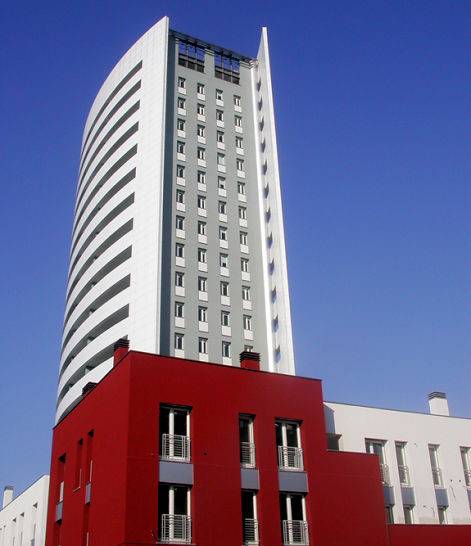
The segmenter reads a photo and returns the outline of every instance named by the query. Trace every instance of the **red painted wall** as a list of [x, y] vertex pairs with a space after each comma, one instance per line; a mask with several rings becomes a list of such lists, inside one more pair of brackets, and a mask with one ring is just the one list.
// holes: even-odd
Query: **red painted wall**
[[[281, 533], [277, 457], [274, 424], [276, 417], [302, 420], [302, 442], [309, 489], [306, 497], [311, 544], [315, 546], [389, 546], [388, 531], [385, 521], [383, 495], [377, 458], [373, 455], [327, 452], [321, 382], [315, 380], [194, 362], [131, 351], [82, 401], [54, 430], [51, 472], [51, 491], [46, 546], [82, 546], [87, 518], [91, 546], [154, 545], [153, 533], [157, 534], [159, 447], [158, 413], [161, 403], [191, 406], [192, 461], [194, 469], [194, 485], [192, 489], [193, 542], [199, 546], [242, 546], [240, 465], [239, 458], [239, 413], [255, 414], [255, 437], [257, 460], [260, 476], [260, 490], [257, 496], [261, 546], [281, 546]], [[92, 499], [89, 507], [84, 505], [84, 488], [73, 491], [76, 443], [94, 429]], [[58, 486], [57, 459], [66, 452], [64, 512], [61, 526], [54, 523], [55, 493]], [[391, 546], [414, 546], [409, 534], [403, 542], [399, 531]], [[61, 530], [60, 544], [57, 535], [59, 526]]]
[[471, 546], [471, 525], [390, 525], [388, 528], [391, 546]]

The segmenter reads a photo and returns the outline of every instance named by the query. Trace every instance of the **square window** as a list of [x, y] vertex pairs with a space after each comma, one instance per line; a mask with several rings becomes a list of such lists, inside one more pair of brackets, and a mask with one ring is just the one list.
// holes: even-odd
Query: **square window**
[[237, 137], [235, 138], [236, 148], [243, 149], [243, 139], [241, 137]]
[[184, 204], [185, 202], [185, 193], [183, 190], [177, 189], [176, 192], [176, 202], [179, 203]]
[[177, 122], [177, 129], [180, 131], [185, 131], [185, 121], [181, 119], [178, 119]]
[[218, 188], [221, 189], [226, 189], [226, 179], [223, 177], [218, 177]]
[[220, 165], [225, 165], [225, 155], [220, 153], [218, 153], [217, 156], [217, 164]]
[[183, 258], [184, 258], [184, 245], [180, 243], [176, 243], [175, 251], [176, 257]]
[[206, 184], [206, 173], [202, 171], [198, 171], [197, 178], [198, 183], [201, 184]]
[[236, 106], [240, 107], [241, 105], [241, 98], [240, 96], [234, 95], [234, 106]]
[[224, 114], [222, 110], [216, 110], [216, 117], [217, 121], [219, 121], [223, 122], [224, 120]]
[[185, 143], [181, 141], [177, 141], [177, 153], [184, 154], [185, 154]]
[[241, 195], [245, 195], [245, 183], [238, 181], [237, 184], [238, 189], [238, 193]]
[[205, 88], [204, 84], [200, 83], [197, 83], [197, 93], [203, 95], [205, 94]]
[[242, 125], [242, 117], [236, 115], [234, 118], [234, 122], [236, 127], [241, 127]]
[[217, 131], [217, 142], [224, 143], [224, 132], [220, 131]]
[[219, 229], [219, 236], [220, 240], [227, 241], [227, 228], [220, 226]]
[[178, 104], [178, 108], [183, 109], [185, 109], [185, 99], [181, 97], [178, 97], [177, 104]]
[[182, 77], [178, 77], [178, 87], [182, 89], [185, 89], [185, 83], [186, 85], [185, 78]]
[[236, 160], [237, 170], [242, 171], [244, 171], [244, 161], [238, 158]]
[[200, 147], [198, 147], [197, 151], [197, 155], [198, 159], [204, 160], [205, 158], [205, 149]]
[[247, 218], [247, 212], [246, 207], [239, 207], [239, 218], [243, 220], [246, 220]]
[[180, 272], [175, 272], [175, 286], [182, 287], [184, 287], [184, 273]]
[[218, 209], [220, 214], [227, 214], [227, 206], [226, 202], [222, 201], [219, 201], [218, 204]]
[[176, 216], [176, 229], [179, 230], [184, 230], [185, 228], [185, 218], [181, 216]]
[[197, 135], [201, 137], [204, 137], [205, 135], [205, 127], [201, 125], [198, 125], [197, 128]]
[[198, 235], [206, 236], [206, 222], [200, 221], [198, 223]]
[[244, 330], [252, 330], [252, 319], [250, 316], [246, 315], [244, 315], [243, 318], [243, 326]]
[[220, 267], [227, 268], [228, 268], [229, 265], [228, 256], [227, 254], [220, 254]]
[[197, 114], [200, 115], [205, 115], [205, 106], [203, 104], [199, 103], [197, 105]]
[[218, 100], [222, 101], [223, 99], [223, 92], [222, 90], [216, 89], [216, 100]]
[[229, 342], [223, 341], [222, 344], [222, 356], [226, 358], [230, 358], [231, 356], [231, 343]]
[[177, 177], [181, 178], [185, 178], [185, 167], [181, 165], [177, 165], [176, 171], [177, 173]]
[[229, 327], [230, 325], [230, 313], [227, 311], [221, 311], [221, 325], [224, 326]]
[[220, 295], [223, 296], [229, 296], [229, 283], [224, 281], [221, 281], [220, 284]]
[[207, 322], [207, 308], [202, 306], [199, 306], [198, 309], [198, 318], [199, 322]]
[[180, 318], [184, 318], [184, 304], [181, 302], [175, 302], [175, 317]]
[[242, 286], [242, 299], [245, 301], [250, 301], [250, 287], [246, 286]]
[[249, 260], [245, 258], [241, 258], [241, 271], [247, 273], [249, 270]]
[[175, 336], [175, 341], [174, 345], [175, 349], [179, 350], [183, 350], [184, 348], [184, 335], [182, 334], [176, 333]]
[[199, 248], [198, 251], [198, 261], [201, 263], [206, 263], [207, 258], [207, 254], [205, 249]]
[[243, 245], [248, 245], [248, 234], [245, 232], [240, 232], [240, 244]]
[[202, 209], [206, 209], [206, 199], [204, 196], [198, 195], [197, 198], [197, 204], [198, 208]]
[[207, 292], [207, 278], [203, 277], [198, 277], [198, 290], [201, 292]]
[[198, 352], [201, 354], [207, 354], [208, 350], [207, 348], [208, 342], [207, 338], [201, 338], [201, 336], [198, 340]]

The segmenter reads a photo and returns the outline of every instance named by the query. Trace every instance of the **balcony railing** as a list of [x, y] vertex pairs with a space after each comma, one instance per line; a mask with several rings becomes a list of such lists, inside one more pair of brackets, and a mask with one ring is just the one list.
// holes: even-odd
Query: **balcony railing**
[[432, 468], [432, 473], [434, 486], [438, 488], [444, 487], [443, 486], [442, 473], [440, 468]]
[[184, 515], [180, 515], [162, 514], [161, 519], [161, 542], [170, 543], [191, 543], [191, 517]]
[[181, 435], [162, 434], [162, 447], [161, 458], [163, 459], [183, 461], [190, 461], [191, 456], [190, 441], [189, 437]]
[[283, 545], [309, 545], [308, 529], [308, 525], [306, 521], [298, 520], [282, 520], [283, 540]]
[[243, 545], [258, 545], [259, 541], [258, 526], [258, 521], [255, 519], [244, 519], [243, 526]]
[[255, 467], [255, 444], [250, 442], [240, 442], [240, 461], [242, 466], [245, 467], [251, 468]]
[[467, 487], [471, 487], [471, 470], [465, 469], [464, 472], [465, 478], [465, 482]]
[[410, 484], [410, 478], [408, 466], [404, 465], [398, 465], [398, 470], [399, 474], [400, 484], [403, 485], [409, 486]]
[[380, 463], [380, 470], [381, 480], [383, 485], [390, 485], [390, 478], [388, 465], [383, 463]]
[[303, 470], [303, 453], [301, 448], [290, 446], [278, 446], [278, 458], [279, 468], [285, 470]]

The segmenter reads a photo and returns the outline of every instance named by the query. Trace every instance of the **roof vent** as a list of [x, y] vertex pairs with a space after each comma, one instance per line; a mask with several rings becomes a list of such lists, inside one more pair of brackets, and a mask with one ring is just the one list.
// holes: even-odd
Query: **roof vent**
[[121, 338], [115, 342], [114, 347], [114, 353], [113, 366], [116, 366], [129, 351], [129, 345], [130, 343], [128, 339]]
[[13, 486], [9, 485], [7, 485], [4, 487], [2, 508], [5, 508], [8, 504], [12, 502], [13, 498], [13, 494], [14, 490]]
[[428, 394], [430, 414], [437, 415], [449, 416], [450, 415], [448, 402], [447, 398], [446, 393], [437, 391]]

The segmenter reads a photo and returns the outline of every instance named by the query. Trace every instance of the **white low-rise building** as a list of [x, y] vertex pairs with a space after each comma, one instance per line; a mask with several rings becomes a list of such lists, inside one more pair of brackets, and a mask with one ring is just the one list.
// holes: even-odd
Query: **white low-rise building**
[[13, 494], [13, 487], [7, 485], [4, 489], [2, 509], [0, 511], [0, 546], [15, 545], [44, 546], [45, 542], [46, 523], [49, 481], [49, 475], [44, 475], [14, 499]]
[[432, 524], [440, 523], [459, 524], [471, 524], [471, 419], [449, 416], [448, 402], [444, 393], [435, 392], [429, 395], [430, 413], [411, 412], [331, 402], [325, 402], [326, 422], [330, 448], [356, 452], [370, 452], [378, 455], [384, 488], [387, 518], [392, 523], [409, 523]]

